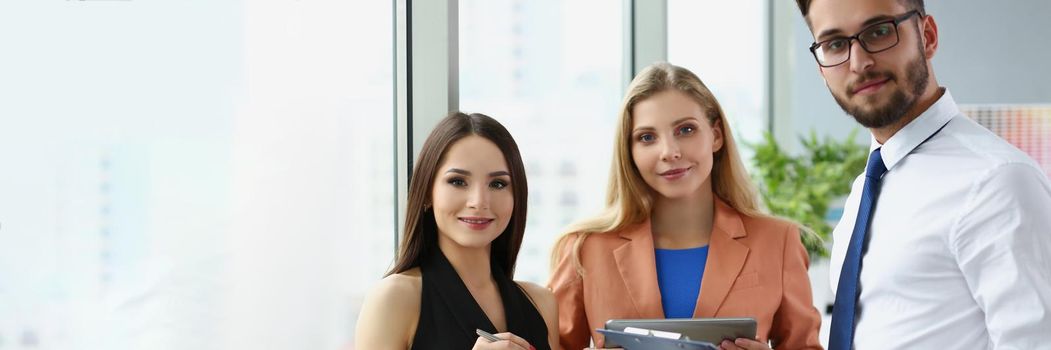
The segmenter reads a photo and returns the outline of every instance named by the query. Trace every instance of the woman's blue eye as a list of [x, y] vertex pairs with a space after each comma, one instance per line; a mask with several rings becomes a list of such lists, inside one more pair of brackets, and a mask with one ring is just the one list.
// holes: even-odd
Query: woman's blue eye
[[506, 182], [502, 181], [494, 181], [490, 184], [490, 188], [497, 189], [503, 189], [507, 187], [508, 185]]
[[651, 142], [655, 140], [655, 137], [651, 134], [643, 134], [638, 137], [638, 140], [642, 142], [647, 143]]
[[692, 134], [695, 130], [696, 129], [692, 126], [683, 126], [679, 128], [679, 133], [683, 135], [687, 135]]

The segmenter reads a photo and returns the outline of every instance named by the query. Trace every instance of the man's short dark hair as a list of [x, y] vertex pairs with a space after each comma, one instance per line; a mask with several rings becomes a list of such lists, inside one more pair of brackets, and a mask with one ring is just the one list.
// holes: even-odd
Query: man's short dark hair
[[[926, 14], [924, 2], [923, 0], [897, 0], [901, 3], [909, 10], [919, 10], [921, 15], [925, 15]], [[810, 4], [813, 0], [795, 0], [804, 18], [808, 17], [809, 8]]]

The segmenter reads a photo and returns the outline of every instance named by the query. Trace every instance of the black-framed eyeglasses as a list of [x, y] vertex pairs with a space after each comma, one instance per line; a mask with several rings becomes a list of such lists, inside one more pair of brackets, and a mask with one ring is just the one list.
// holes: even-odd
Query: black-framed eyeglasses
[[812, 44], [809, 48], [820, 66], [825, 67], [832, 67], [842, 64], [850, 59], [852, 41], [856, 39], [863, 49], [870, 54], [884, 51], [894, 47], [899, 42], [898, 25], [914, 16], [923, 16], [919, 10], [913, 10], [885, 21], [876, 23], [849, 37], [838, 37]]

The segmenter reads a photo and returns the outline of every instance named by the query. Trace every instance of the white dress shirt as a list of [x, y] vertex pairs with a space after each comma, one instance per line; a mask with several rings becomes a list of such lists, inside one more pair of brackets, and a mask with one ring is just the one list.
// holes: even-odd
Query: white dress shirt
[[[882, 147], [881, 154], [887, 168], [871, 221], [867, 251], [862, 259], [858, 312], [854, 342], [855, 349], [1051, 349], [1051, 185], [1046, 175], [1027, 155], [962, 114], [947, 89], [940, 100], [881, 145], [873, 138], [871, 149]], [[836, 291], [847, 245], [854, 226], [864, 182], [863, 174], [855, 180], [842, 217], [833, 234], [834, 242], [831, 259], [831, 284]]]

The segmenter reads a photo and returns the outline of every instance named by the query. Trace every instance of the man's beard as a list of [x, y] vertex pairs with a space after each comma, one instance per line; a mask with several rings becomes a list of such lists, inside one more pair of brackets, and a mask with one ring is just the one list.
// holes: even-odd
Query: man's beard
[[[906, 70], [906, 85], [895, 90], [888, 100], [884, 105], [867, 108], [859, 104], [850, 104], [849, 97], [854, 95], [854, 84], [848, 86], [846, 98], [834, 93], [833, 97], [844, 111], [854, 117], [857, 122], [867, 128], [881, 128], [892, 124], [900, 120], [917, 102], [918, 98], [927, 87], [929, 74], [926, 64], [926, 59], [921, 50], [921, 55], [915, 60], [910, 62]], [[884, 72], [868, 71], [857, 82], [867, 82], [876, 79], [888, 79], [888, 83], [892, 81], [900, 83], [898, 78], [892, 72]], [[909, 93], [905, 93], [907, 88]]]

